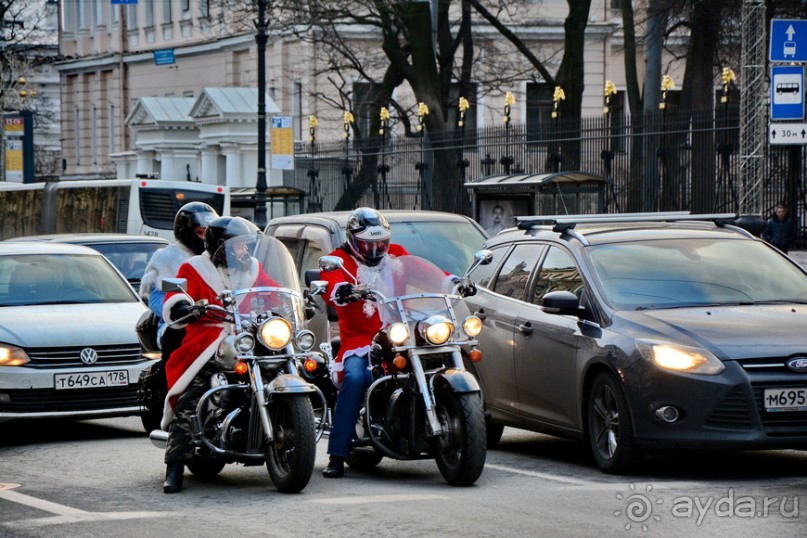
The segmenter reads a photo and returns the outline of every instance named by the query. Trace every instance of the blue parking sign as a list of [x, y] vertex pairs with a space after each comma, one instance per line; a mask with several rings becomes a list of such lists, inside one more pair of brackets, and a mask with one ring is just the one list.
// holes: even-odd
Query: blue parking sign
[[805, 114], [804, 89], [804, 66], [771, 66], [771, 120], [802, 120]]

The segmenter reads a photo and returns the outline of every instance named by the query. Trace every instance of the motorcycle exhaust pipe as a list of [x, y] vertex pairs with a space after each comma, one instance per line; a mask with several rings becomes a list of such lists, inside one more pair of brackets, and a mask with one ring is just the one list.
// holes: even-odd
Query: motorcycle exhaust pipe
[[161, 430], [154, 430], [149, 434], [149, 438], [156, 447], [164, 450], [166, 448], [169, 434], [165, 431]]

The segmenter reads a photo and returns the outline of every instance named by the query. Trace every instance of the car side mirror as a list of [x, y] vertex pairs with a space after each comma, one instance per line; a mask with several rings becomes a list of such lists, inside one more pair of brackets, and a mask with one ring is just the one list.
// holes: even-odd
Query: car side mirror
[[585, 312], [585, 308], [581, 307], [579, 299], [574, 293], [567, 291], [552, 291], [543, 296], [540, 307], [545, 312], [550, 314], [579, 316]]
[[164, 292], [187, 292], [187, 280], [183, 278], [164, 278], [161, 282], [160, 290]]

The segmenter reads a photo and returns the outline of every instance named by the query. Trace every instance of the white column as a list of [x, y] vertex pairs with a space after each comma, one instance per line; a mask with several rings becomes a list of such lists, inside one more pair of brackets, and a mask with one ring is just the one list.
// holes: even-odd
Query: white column
[[154, 151], [137, 150], [137, 160], [136, 173], [140, 175], [150, 175], [154, 173], [152, 166], [154, 158]]
[[222, 143], [221, 146], [221, 150], [225, 157], [226, 179], [226, 187], [238, 187], [242, 186], [240, 179], [242, 175], [242, 165], [241, 156], [239, 152], [239, 148], [236, 144]]

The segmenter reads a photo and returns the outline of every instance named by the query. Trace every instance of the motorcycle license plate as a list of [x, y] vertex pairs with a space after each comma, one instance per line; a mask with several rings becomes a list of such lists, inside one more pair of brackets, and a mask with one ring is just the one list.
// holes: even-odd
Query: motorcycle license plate
[[56, 374], [54, 381], [56, 390], [75, 389], [100, 388], [123, 386], [127, 386], [129, 382], [127, 370], [117, 370], [115, 371], [110, 371], [86, 373], [62, 374]]
[[763, 399], [766, 412], [790, 412], [807, 411], [807, 388], [778, 388], [776, 389], [768, 389], [764, 390]]

